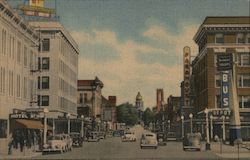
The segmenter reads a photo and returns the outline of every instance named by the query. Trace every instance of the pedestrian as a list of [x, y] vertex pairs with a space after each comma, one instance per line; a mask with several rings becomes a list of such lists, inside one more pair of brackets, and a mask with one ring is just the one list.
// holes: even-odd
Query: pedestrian
[[11, 155], [12, 153], [12, 149], [14, 141], [12, 135], [10, 136], [10, 140], [8, 144], [8, 155]]

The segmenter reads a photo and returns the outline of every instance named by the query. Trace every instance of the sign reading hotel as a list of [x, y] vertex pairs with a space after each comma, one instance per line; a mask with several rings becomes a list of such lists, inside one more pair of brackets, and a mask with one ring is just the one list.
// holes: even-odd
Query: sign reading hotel
[[227, 71], [225, 71], [221, 73], [222, 84], [221, 87], [221, 108], [228, 108], [229, 106], [229, 72]]
[[22, 10], [25, 15], [29, 16], [44, 17], [48, 18], [51, 17], [52, 14], [55, 13], [55, 10], [53, 9], [43, 7], [45, 6], [45, 0], [29, 0], [29, 1], [28, 5], [21, 5], [19, 8]]
[[183, 52], [183, 56], [184, 72], [184, 107], [189, 107], [190, 105], [190, 68], [191, 54], [190, 47], [186, 47], [188, 46], [184, 47]]

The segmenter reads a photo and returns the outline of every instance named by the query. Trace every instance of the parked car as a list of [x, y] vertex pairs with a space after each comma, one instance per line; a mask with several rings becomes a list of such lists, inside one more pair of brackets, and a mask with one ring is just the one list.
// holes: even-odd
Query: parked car
[[121, 138], [122, 142], [135, 142], [136, 141], [136, 137], [134, 133], [129, 131], [125, 132], [123, 136]]
[[62, 153], [64, 152], [67, 151], [67, 142], [64, 136], [60, 134], [61, 135], [49, 136], [48, 139], [48, 143], [43, 146], [43, 152], [56, 152], [60, 151], [58, 152]]
[[91, 131], [93, 132], [89, 132], [89, 134], [87, 138], [88, 138], [88, 142], [97, 142], [101, 139], [99, 137], [99, 133], [95, 131]]
[[163, 132], [157, 132], [157, 137], [158, 145], [166, 145], [167, 143], [167, 134]]
[[192, 149], [196, 149], [194, 150], [200, 151], [201, 149], [201, 134], [199, 133], [189, 133], [184, 137], [183, 142], [183, 150]]
[[116, 130], [113, 132], [113, 136], [116, 137], [120, 137], [124, 135], [124, 130]]
[[168, 132], [167, 135], [167, 141], [177, 141], [176, 134], [175, 132]]
[[104, 132], [100, 132], [98, 133], [99, 135], [100, 140], [101, 139], [105, 139], [106, 137], [106, 133]]
[[113, 137], [113, 131], [108, 131], [106, 137], [111, 138]]
[[64, 137], [66, 141], [66, 149], [67, 151], [71, 151], [72, 150], [72, 146], [73, 142], [71, 137], [69, 137], [71, 136], [67, 134], [63, 134]]
[[71, 132], [70, 135], [70, 136], [72, 139], [72, 146], [75, 147], [81, 147], [83, 143], [83, 137], [81, 137], [80, 133], [75, 132]]
[[151, 132], [146, 132], [142, 134], [140, 144], [141, 149], [147, 147], [152, 147], [156, 149], [157, 149], [158, 145], [157, 138], [156, 134]]

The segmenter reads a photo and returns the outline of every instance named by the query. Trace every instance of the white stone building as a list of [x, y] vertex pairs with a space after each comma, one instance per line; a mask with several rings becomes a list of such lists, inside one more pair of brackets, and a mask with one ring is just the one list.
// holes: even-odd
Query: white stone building
[[41, 71], [37, 79], [38, 83], [38, 105], [42, 107], [46, 107], [50, 111], [50, 115], [53, 117], [64, 116], [69, 113], [71, 116], [76, 117], [77, 115], [77, 88], [78, 66], [78, 59], [79, 51], [78, 46], [71, 36], [59, 21], [36, 21], [28, 23], [32, 26], [40, 33], [41, 41], [41, 45], [39, 49], [39, 59], [38, 61]]
[[36, 99], [36, 75], [32, 71], [36, 70], [38, 53], [37, 48], [39, 44], [39, 36], [29, 25], [25, 23], [23, 19], [13, 11], [13, 10], [6, 2], [1, 0], [0, 3], [0, 153], [6, 153], [7, 148], [9, 139], [10, 128], [9, 117], [10, 114], [13, 113], [13, 109], [18, 109], [23, 110], [37, 104], [33, 103]]

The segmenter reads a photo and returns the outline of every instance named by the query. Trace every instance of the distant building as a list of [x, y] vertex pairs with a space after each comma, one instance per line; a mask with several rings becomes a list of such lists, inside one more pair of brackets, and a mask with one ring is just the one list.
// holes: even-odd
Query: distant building
[[163, 104], [164, 102], [164, 94], [163, 89], [157, 89], [156, 94], [156, 102], [157, 112], [161, 112], [159, 111], [161, 110], [163, 105], [165, 104]]
[[101, 119], [106, 123], [107, 123], [109, 129], [114, 129], [116, 120], [116, 96], [109, 96], [107, 100], [104, 96], [102, 99], [102, 117]]
[[138, 112], [139, 111], [143, 111], [144, 109], [143, 100], [141, 95], [139, 91], [136, 97], [135, 106]]
[[103, 82], [98, 79], [98, 77], [97, 77], [93, 80], [78, 80], [78, 106], [77, 108], [78, 116], [84, 115], [85, 116], [99, 118], [101, 118], [102, 100], [103, 99], [102, 94]]
[[167, 99], [167, 111], [166, 109], [168, 120], [170, 120], [172, 122], [178, 122], [176, 121], [180, 120], [181, 114], [181, 97], [177, 96], [174, 96], [170, 95]]

